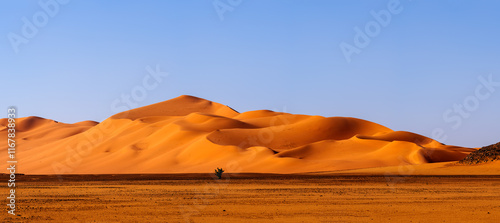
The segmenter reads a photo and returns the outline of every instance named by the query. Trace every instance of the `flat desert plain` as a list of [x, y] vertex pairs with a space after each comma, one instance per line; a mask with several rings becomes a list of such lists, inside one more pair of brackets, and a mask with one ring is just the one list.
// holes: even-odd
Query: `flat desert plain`
[[[60, 178], [52, 175], [21, 175], [17, 177], [19, 183], [17, 195], [17, 217], [3, 215], [2, 222], [496, 222], [500, 217], [500, 175], [482, 176], [430, 176], [314, 174], [226, 174], [220, 181], [209, 174], [169, 174], [167, 175], [67, 175]], [[2, 190], [7, 191], [6, 185], [2, 185]], [[2, 175], [2, 180], [6, 180], [8, 176]]]

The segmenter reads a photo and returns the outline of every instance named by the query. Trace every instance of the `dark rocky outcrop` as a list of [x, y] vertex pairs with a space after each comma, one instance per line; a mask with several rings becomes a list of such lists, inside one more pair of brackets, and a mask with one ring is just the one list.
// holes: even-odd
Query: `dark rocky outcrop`
[[476, 164], [488, 162], [496, 160], [500, 160], [500, 141], [499, 143], [487, 146], [480, 149], [471, 153], [466, 157], [460, 161], [458, 162], [461, 164]]

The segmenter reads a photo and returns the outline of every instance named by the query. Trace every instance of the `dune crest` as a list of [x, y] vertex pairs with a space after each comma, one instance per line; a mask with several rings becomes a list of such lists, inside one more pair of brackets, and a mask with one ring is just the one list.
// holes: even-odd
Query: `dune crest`
[[200, 98], [186, 95], [183, 95], [176, 98], [162, 102], [126, 111], [117, 114], [110, 117], [112, 119], [123, 119], [123, 118], [135, 120], [135, 119], [148, 117], [153, 116], [185, 116], [195, 112], [198, 112], [222, 116], [231, 117], [238, 115], [239, 113], [227, 106]]
[[[17, 154], [20, 172], [27, 174], [110, 174], [133, 173], [211, 173], [215, 167], [221, 167], [230, 172], [294, 173], [329, 171], [420, 164], [460, 160], [476, 149], [444, 145], [432, 139], [409, 132], [394, 131], [381, 125], [360, 119], [344, 117], [328, 117], [301, 115], [262, 110], [239, 113], [227, 106], [192, 96], [181, 96], [170, 100], [134, 109], [116, 114], [100, 123], [89, 121], [67, 124], [37, 117], [17, 118]], [[5, 136], [7, 119], [0, 119], [0, 134]], [[6, 160], [7, 148], [4, 143], [0, 147], [0, 157]]]

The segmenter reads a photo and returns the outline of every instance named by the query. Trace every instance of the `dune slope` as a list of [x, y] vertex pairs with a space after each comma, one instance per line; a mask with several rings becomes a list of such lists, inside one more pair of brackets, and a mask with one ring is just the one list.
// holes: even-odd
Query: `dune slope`
[[[420, 164], [460, 160], [476, 149], [444, 145], [434, 140], [414, 133], [395, 131], [372, 122], [354, 118], [298, 115], [262, 110], [239, 113], [227, 106], [192, 96], [181, 96], [170, 100], [119, 113], [99, 123], [89, 121], [72, 124], [59, 123], [52, 120], [35, 117], [17, 118], [17, 157], [19, 164], [18, 171], [27, 174], [101, 174], [138, 173], [199, 173], [212, 172], [214, 168], [221, 167], [230, 172], [293, 173], [327, 171]], [[0, 137], [6, 138], [6, 119], [0, 119]], [[7, 149], [4, 142], [0, 147], [0, 158], [6, 161]]]

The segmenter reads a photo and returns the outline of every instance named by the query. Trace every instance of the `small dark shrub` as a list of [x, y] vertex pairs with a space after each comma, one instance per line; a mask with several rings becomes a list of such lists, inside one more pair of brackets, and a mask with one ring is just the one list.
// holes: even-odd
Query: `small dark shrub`
[[215, 173], [219, 180], [220, 178], [221, 180], [222, 174], [224, 171], [222, 168], [216, 168], [215, 171]]

